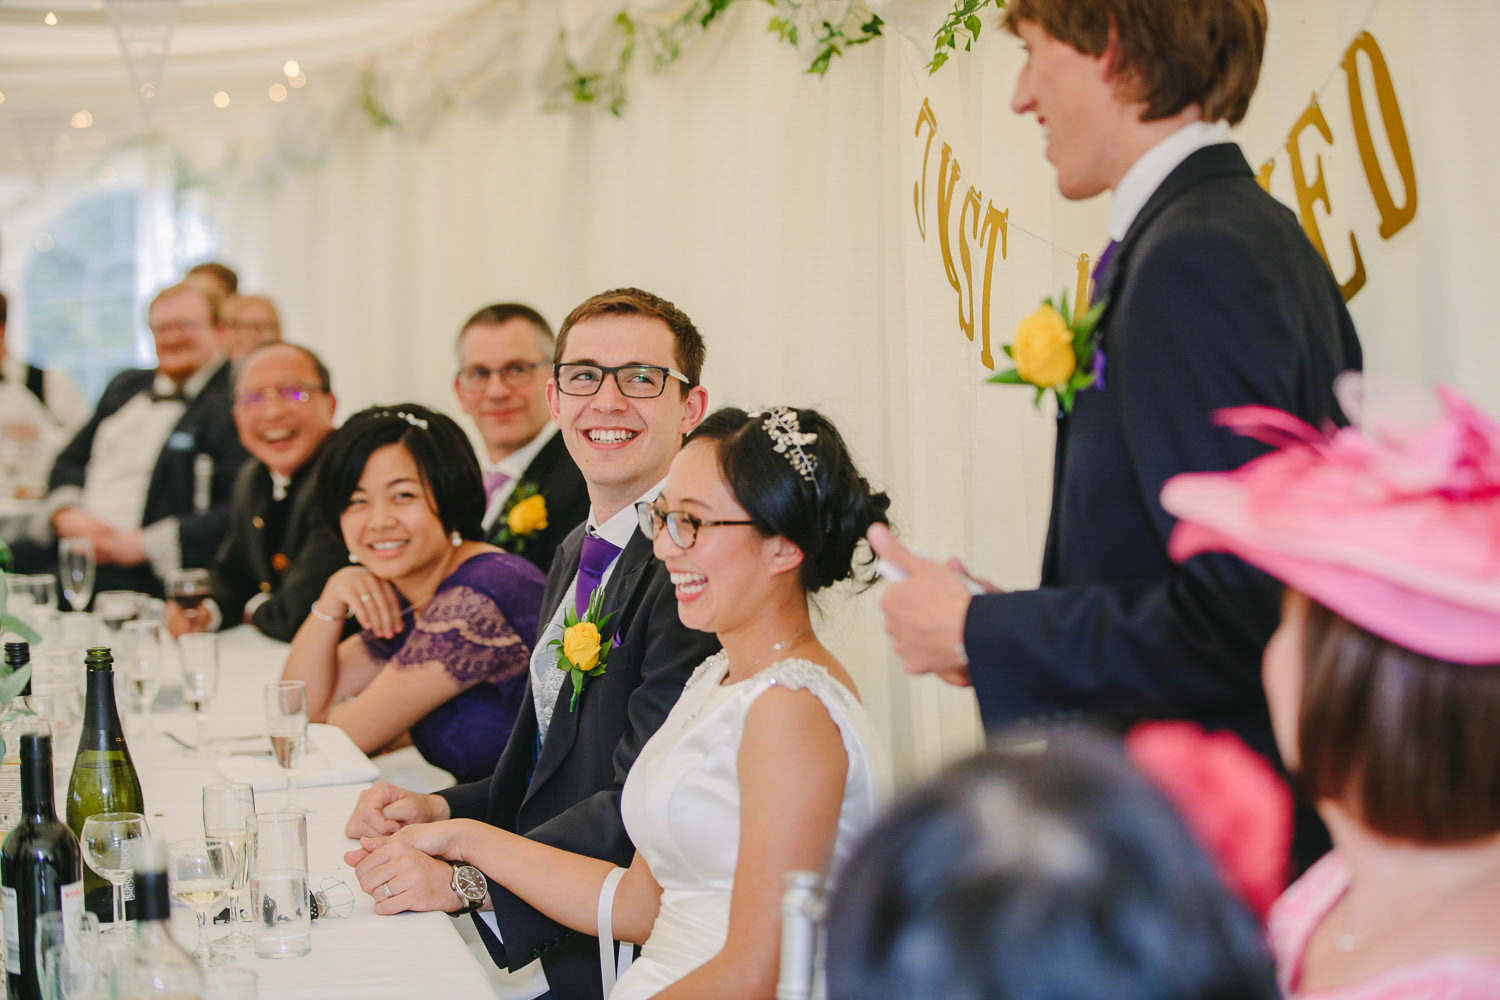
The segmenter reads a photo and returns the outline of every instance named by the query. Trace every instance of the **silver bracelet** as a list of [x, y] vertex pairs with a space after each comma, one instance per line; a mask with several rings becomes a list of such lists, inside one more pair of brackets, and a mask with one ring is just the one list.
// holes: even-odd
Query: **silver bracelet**
[[[319, 608], [317, 599], [311, 605], [310, 613], [314, 617], [327, 623], [338, 623], [341, 619], [322, 612]], [[346, 619], [353, 616], [353, 609], [349, 608], [343, 618]]]

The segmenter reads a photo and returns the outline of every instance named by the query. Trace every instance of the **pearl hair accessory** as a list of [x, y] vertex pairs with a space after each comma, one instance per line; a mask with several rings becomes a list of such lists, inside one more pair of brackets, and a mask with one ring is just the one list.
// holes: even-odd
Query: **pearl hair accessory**
[[402, 420], [415, 427], [425, 430], [429, 430], [429, 422], [424, 418], [419, 417], [406, 411], [396, 410], [398, 411], [382, 410], [376, 415], [384, 417], [393, 416]]
[[776, 406], [767, 411], [759, 411], [749, 414], [752, 419], [764, 417], [762, 427], [773, 443], [774, 450], [784, 456], [803, 479], [817, 487], [815, 475], [818, 459], [803, 446], [812, 444], [818, 439], [815, 432], [802, 432], [797, 411], [785, 406]]

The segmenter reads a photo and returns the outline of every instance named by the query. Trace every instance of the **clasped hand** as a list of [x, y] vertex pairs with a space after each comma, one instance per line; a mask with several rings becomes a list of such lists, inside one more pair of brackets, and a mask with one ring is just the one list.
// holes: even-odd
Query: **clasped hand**
[[381, 638], [394, 638], [402, 629], [401, 607], [394, 587], [362, 566], [349, 566], [336, 571], [328, 580], [317, 603], [322, 614], [337, 618], [351, 611], [362, 628]]
[[360, 837], [360, 847], [346, 852], [343, 859], [353, 867], [361, 888], [372, 897], [376, 914], [387, 915], [407, 911], [457, 911], [461, 904], [452, 887], [452, 866], [443, 858], [462, 859], [457, 845], [464, 828], [474, 821], [446, 820], [433, 823], [414, 824], [403, 827], [390, 837]]

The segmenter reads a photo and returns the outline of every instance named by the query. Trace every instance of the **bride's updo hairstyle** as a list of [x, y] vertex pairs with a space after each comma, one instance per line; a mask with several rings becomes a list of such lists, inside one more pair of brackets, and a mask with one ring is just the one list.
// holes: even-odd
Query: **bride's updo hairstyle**
[[722, 408], [704, 419], [685, 441], [714, 441], [720, 469], [734, 497], [763, 536], [784, 536], [804, 553], [799, 575], [804, 591], [811, 594], [848, 579], [871, 582], [864, 568], [873, 563], [872, 554], [858, 555], [860, 543], [871, 524], [886, 523], [890, 499], [884, 492], [875, 491], [856, 467], [841, 434], [826, 417], [814, 410], [779, 406], [753, 413], [736, 408]]

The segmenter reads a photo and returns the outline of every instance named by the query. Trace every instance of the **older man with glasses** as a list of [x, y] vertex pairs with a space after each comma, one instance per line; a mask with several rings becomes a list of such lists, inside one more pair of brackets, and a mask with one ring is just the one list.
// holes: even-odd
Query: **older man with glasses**
[[37, 561], [49, 564], [55, 539], [78, 538], [90, 541], [98, 563], [96, 590], [125, 589], [161, 594], [166, 575], [177, 568], [207, 566], [225, 534], [232, 486], [245, 457], [229, 413], [230, 375], [220, 348], [222, 337], [217, 298], [192, 285], [178, 284], [159, 292], [146, 312], [157, 359], [156, 369], [122, 371], [106, 388], [92, 417], [58, 455], [52, 467], [47, 498], [31, 529], [30, 546], [17, 550], [18, 566]]
[[553, 334], [545, 319], [533, 308], [515, 303], [497, 303], [477, 311], [464, 325], [455, 342], [460, 366], [453, 385], [461, 408], [472, 418], [485, 447], [481, 460], [487, 504], [483, 523], [493, 544], [527, 559], [546, 573], [561, 540], [586, 517], [589, 504], [586, 484], [550, 418], [545, 395], [554, 346]]
[[330, 576], [349, 562], [346, 547], [322, 522], [314, 498], [316, 471], [334, 427], [335, 399], [327, 366], [310, 350], [290, 343], [272, 342], [251, 349], [234, 368], [233, 416], [241, 442], [251, 455], [236, 482], [228, 533], [213, 565], [213, 597], [192, 610], [168, 603], [166, 625], [174, 635], [248, 623], [274, 639], [290, 641]]

